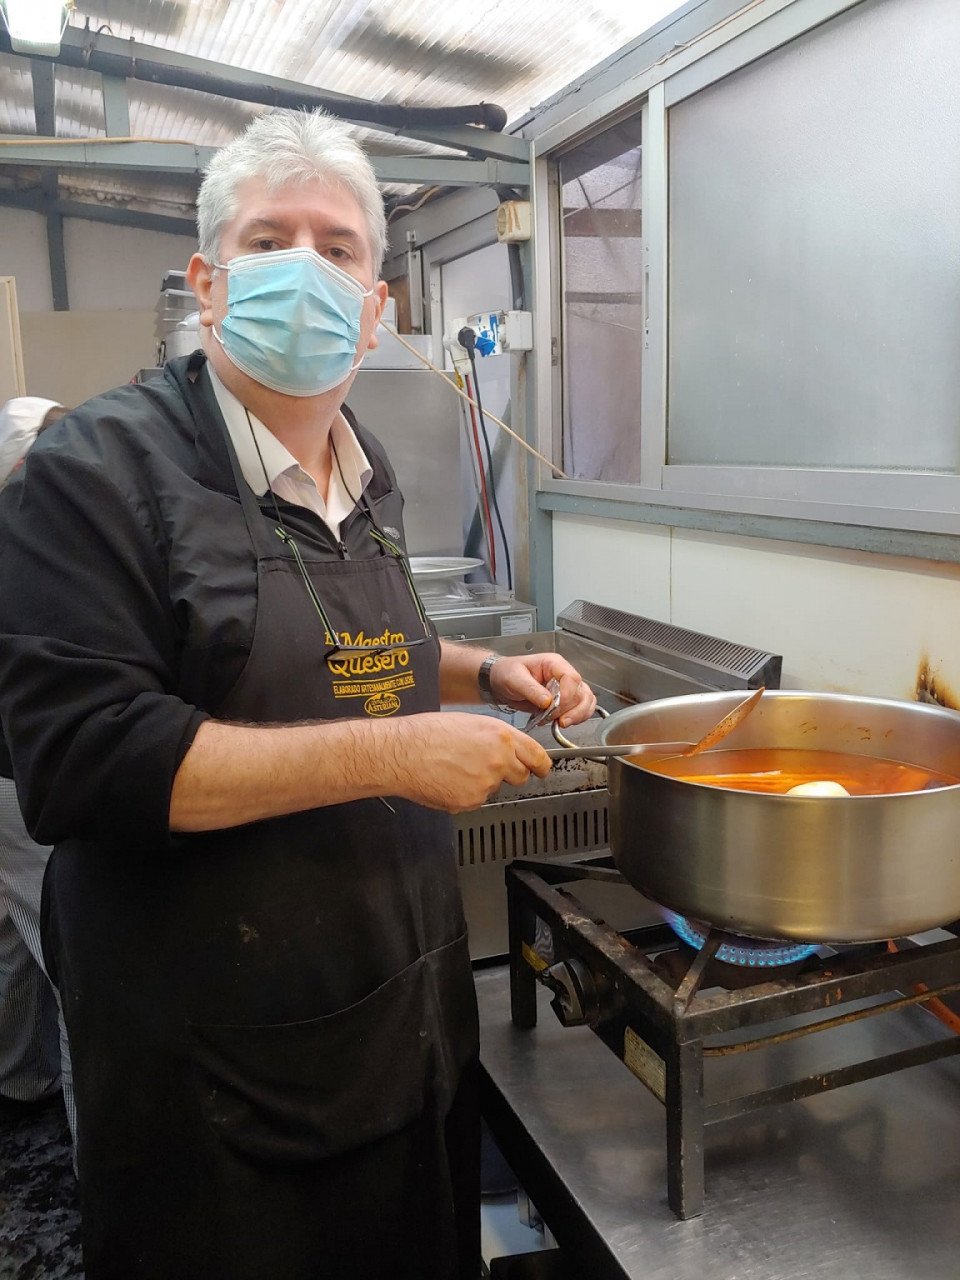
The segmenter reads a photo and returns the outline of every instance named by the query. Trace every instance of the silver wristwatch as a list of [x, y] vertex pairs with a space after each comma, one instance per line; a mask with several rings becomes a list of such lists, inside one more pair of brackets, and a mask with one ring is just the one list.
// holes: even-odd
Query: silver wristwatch
[[500, 703], [493, 693], [491, 685], [491, 672], [493, 667], [502, 655], [490, 654], [481, 662], [477, 675], [477, 683], [482, 701], [503, 712], [512, 714], [513, 708]]

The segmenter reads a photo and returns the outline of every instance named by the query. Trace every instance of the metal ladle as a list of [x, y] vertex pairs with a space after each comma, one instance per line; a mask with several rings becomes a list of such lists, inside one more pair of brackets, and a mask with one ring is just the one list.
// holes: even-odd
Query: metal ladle
[[710, 749], [734, 731], [754, 709], [766, 688], [761, 686], [729, 712], [695, 743], [681, 742], [582, 746], [569, 742], [553, 721], [553, 736], [564, 745], [560, 748], [547, 749], [547, 754], [553, 761], [578, 758], [597, 759], [615, 757], [642, 756], [656, 760], [672, 757], [691, 756]]

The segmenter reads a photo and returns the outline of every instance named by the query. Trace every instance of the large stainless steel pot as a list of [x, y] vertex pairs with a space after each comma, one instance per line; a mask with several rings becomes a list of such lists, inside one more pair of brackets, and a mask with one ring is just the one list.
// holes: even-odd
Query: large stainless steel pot
[[[756, 937], [814, 942], [850, 942], [903, 936], [960, 918], [960, 785], [910, 794], [821, 798], [751, 793], [669, 778], [622, 759], [610, 760], [609, 777], [612, 852], [618, 868], [644, 894], [665, 907], [726, 930]], [[960, 713], [934, 706], [847, 695], [780, 690], [766, 693], [755, 711], [723, 744], [724, 749], [759, 747], [801, 747], [891, 758], [960, 776]], [[604, 744], [695, 739], [744, 697], [742, 691], [679, 697], [623, 708], [604, 721], [599, 736]]]

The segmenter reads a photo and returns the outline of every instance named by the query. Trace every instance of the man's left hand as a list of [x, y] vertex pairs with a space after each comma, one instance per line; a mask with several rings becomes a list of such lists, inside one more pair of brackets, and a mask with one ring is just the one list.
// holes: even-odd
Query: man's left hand
[[490, 669], [490, 686], [496, 701], [517, 711], [538, 712], [549, 706], [552, 698], [546, 683], [555, 678], [560, 685], [560, 702], [554, 717], [562, 728], [585, 721], [594, 713], [597, 704], [595, 695], [571, 664], [555, 653], [536, 654], [500, 658]]

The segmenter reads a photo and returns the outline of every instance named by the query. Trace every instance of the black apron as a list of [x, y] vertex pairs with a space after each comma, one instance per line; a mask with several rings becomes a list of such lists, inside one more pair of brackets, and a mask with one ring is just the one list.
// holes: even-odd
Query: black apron
[[[476, 1008], [449, 818], [398, 798], [343, 804], [179, 840], [171, 854], [118, 853], [75, 841], [56, 850], [48, 871], [46, 945], [61, 987], [74, 1062], [79, 1118], [79, 1155], [86, 1280], [358, 1280], [407, 1275], [437, 1280], [477, 1276], [479, 1264], [479, 1141], [476, 1102]], [[438, 639], [395, 653], [325, 660], [325, 631], [268, 503], [260, 511], [227, 441], [237, 486], [259, 564], [255, 637], [246, 667], [224, 703], [209, 709], [221, 720], [270, 723], [430, 711], [439, 708]], [[343, 642], [423, 637], [423, 628], [400, 563], [380, 546], [369, 559], [337, 559], [299, 541], [311, 580]]]

